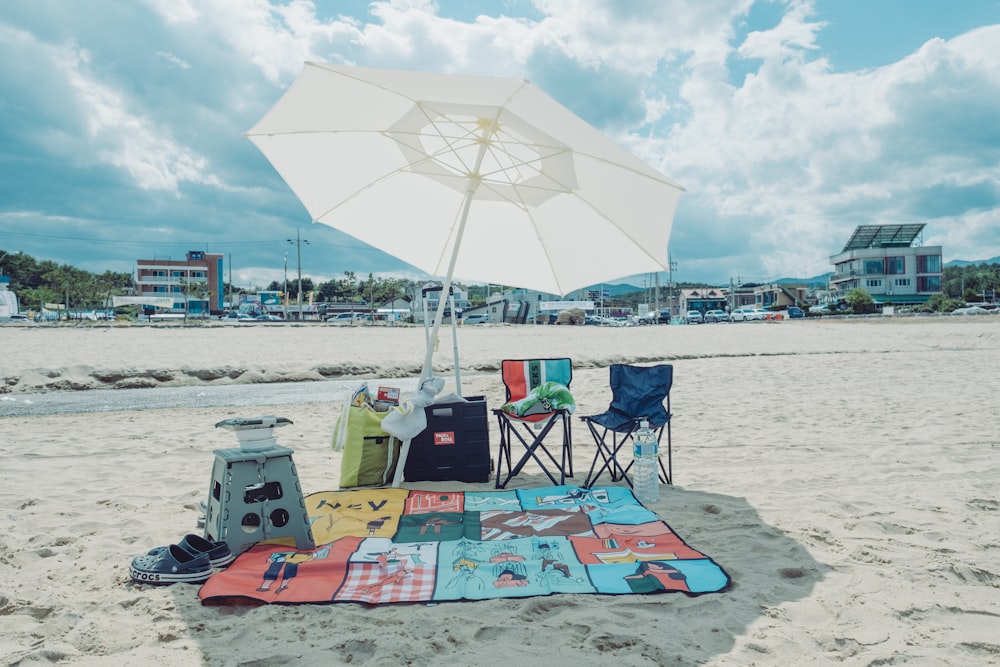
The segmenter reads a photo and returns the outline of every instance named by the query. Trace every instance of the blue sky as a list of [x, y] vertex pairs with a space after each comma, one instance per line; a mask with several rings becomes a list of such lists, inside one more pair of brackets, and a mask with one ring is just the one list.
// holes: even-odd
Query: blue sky
[[312, 224], [305, 210], [244, 133], [274, 104], [308, 60], [378, 67], [526, 78], [687, 189], [675, 216], [669, 248], [677, 280], [721, 283], [819, 275], [859, 224], [925, 223], [923, 244], [944, 246], [944, 259], [981, 260], [1000, 255], [1000, 0], [526, 0], [275, 1], [253, 0], [37, 0], [0, 3], [0, 247], [95, 271], [132, 271], [136, 258], [182, 258], [188, 249], [224, 253], [236, 284], [263, 286], [295, 268], [295, 232], [310, 242], [302, 247], [302, 273], [323, 281], [345, 273], [423, 277], [413, 269], [326, 226]]

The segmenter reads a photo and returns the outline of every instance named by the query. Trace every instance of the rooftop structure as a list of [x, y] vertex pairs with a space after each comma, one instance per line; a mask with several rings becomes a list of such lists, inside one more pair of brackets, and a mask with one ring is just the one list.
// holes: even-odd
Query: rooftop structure
[[859, 225], [841, 252], [858, 249], [875, 248], [910, 247], [915, 239], [921, 234], [925, 224], [874, 225]]

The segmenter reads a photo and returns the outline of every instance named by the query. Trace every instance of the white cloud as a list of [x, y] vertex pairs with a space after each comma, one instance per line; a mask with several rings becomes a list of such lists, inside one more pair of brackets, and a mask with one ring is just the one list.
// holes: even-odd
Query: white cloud
[[[996, 139], [977, 148], [961, 137], [977, 131], [960, 122], [964, 102], [977, 109], [987, 102], [1000, 112], [1000, 90], [996, 84], [998, 63], [981, 58], [985, 44], [1000, 37], [1000, 29], [982, 30], [950, 42], [935, 40], [904, 61], [886, 67], [849, 74], [832, 74], [823, 58], [808, 59], [814, 39], [807, 12], [793, 10], [773, 32], [752, 34], [739, 52], [763, 58], [760, 68], [739, 87], [727, 85], [717, 71], [695, 69], [682, 90], [691, 110], [689, 123], [677, 129], [659, 146], [675, 177], [688, 187], [690, 196], [701, 199], [722, 219], [733, 219], [733, 233], [746, 233], [753, 246], [767, 253], [759, 260], [764, 275], [782, 275], [799, 267], [808, 275], [829, 270], [828, 256], [837, 252], [857, 224], [927, 221], [930, 227], [970, 224], [964, 218], [936, 220], [906, 206], [918, 189], [947, 180], [982, 181], [986, 163], [986, 177], [999, 184]], [[923, 117], [925, 110], [911, 104], [914, 89], [945, 92], [952, 111], [941, 109], [938, 119], [941, 140], [923, 150], [930, 127]], [[979, 256], [984, 250], [952, 236], [948, 254]], [[738, 226], [745, 216], [750, 216], [752, 228], [746, 231]], [[996, 251], [996, 233], [983, 232], [994, 240], [988, 252]], [[982, 161], [984, 151], [994, 158]]]
[[183, 69], [190, 69], [191, 65], [173, 54], [160, 51], [157, 51], [155, 55]]
[[48, 100], [45, 111], [49, 118], [37, 118], [30, 139], [39, 149], [51, 152], [54, 158], [84, 167], [99, 163], [109, 164], [126, 171], [140, 188], [176, 191], [181, 181], [218, 185], [218, 179], [208, 172], [206, 158], [170, 139], [169, 129], [159, 126], [136, 108], [128, 92], [98, 79], [94, 73], [94, 57], [91, 51], [74, 44], [54, 44], [42, 42], [29, 33], [4, 28], [3, 32], [13, 39], [22, 57], [30, 57], [44, 75], [36, 74], [30, 85], [23, 81], [19, 84], [27, 95], [20, 103], [33, 105], [38, 101]]
[[769, 30], [751, 32], [739, 47], [738, 54], [745, 58], [759, 58], [771, 61], [780, 61], [788, 59], [800, 60], [804, 52], [817, 50], [816, 41], [817, 32], [826, 24], [810, 20], [813, 13], [813, 1], [790, 3], [790, 7], [777, 26]]
[[141, 188], [177, 191], [179, 181], [218, 185], [218, 179], [207, 172], [207, 159], [179, 145], [142, 115], [132, 113], [125, 93], [95, 79], [88, 70], [88, 55], [85, 50], [53, 49], [54, 67], [66, 77], [66, 82], [75, 94], [75, 98], [88, 130], [88, 142], [99, 160], [126, 170]]
[[[341, 6], [297, 0], [152, 0], [112, 18], [135, 21], [112, 35], [68, 11], [56, 16], [42, 0], [36, 16], [21, 27], [0, 23], [0, 75], [6, 93], [0, 104], [4, 119], [24, 124], [9, 131], [8, 141], [40, 162], [91, 176], [94, 165], [111, 165], [132, 182], [128, 212], [141, 210], [145, 197], [183, 200], [183, 214], [199, 221], [198, 233], [234, 228], [263, 243], [303, 217], [288, 189], [239, 134], [261, 116], [309, 60], [398, 68], [528, 78], [686, 187], [670, 248], [686, 279], [721, 280], [738, 273], [746, 279], [822, 273], [858, 223], [926, 222], [925, 243], [944, 243], [947, 258], [1000, 256], [1000, 61], [994, 55], [1000, 27], [987, 26], [949, 40], [932, 39], [908, 57], [884, 67], [835, 73], [818, 47], [826, 25], [816, 19], [812, 0], [776, 0], [767, 6], [783, 13], [771, 28], [745, 32], [754, 0], [535, 0], [534, 9], [517, 17], [497, 15], [504, 2], [483, 5], [484, 15], [465, 20], [451, 19], [431, 0], [375, 1], [360, 16], [329, 16]], [[185, 225], [162, 213], [147, 228]], [[142, 49], [121, 30], [142, 34]], [[270, 260], [239, 260], [263, 269]], [[14, 104], [31, 111], [17, 116]]]

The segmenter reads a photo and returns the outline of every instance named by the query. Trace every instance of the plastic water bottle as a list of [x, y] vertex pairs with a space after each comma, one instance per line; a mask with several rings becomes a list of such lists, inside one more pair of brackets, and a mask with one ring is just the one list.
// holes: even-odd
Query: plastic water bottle
[[633, 437], [634, 445], [634, 458], [632, 479], [633, 483], [633, 490], [638, 500], [644, 505], [649, 505], [658, 499], [659, 484], [658, 475], [658, 445], [655, 433], [647, 421], [643, 420]]

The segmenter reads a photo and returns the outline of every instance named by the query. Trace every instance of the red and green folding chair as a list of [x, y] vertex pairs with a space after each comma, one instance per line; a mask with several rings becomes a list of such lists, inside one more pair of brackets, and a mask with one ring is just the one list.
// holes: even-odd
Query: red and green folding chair
[[[553, 484], [564, 484], [567, 476], [573, 477], [572, 461], [570, 415], [576, 407], [568, 388], [572, 380], [572, 363], [570, 358], [534, 359], [504, 360], [501, 366], [502, 380], [506, 389], [506, 401], [503, 407], [492, 410], [499, 420], [500, 442], [497, 464], [496, 488], [504, 488], [515, 475], [519, 474], [527, 462], [534, 459]], [[562, 425], [562, 437], [557, 452], [551, 451], [546, 439], [558, 423]], [[512, 446], [516, 442], [524, 447], [524, 453], [512, 464]]]

